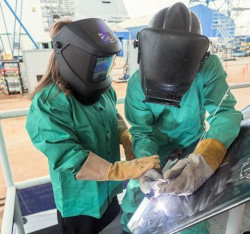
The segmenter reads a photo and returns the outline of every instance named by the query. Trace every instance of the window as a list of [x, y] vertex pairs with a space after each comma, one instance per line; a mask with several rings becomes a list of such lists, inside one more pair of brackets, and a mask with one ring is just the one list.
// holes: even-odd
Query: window
[[49, 44], [47, 43], [42, 43], [42, 48], [44, 49], [48, 49], [49, 48]]
[[42, 75], [37, 75], [37, 81], [40, 81], [42, 77]]

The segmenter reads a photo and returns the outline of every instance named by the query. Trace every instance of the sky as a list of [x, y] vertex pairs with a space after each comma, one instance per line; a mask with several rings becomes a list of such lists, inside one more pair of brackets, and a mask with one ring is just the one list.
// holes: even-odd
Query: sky
[[145, 15], [152, 14], [158, 11], [163, 8], [171, 5], [177, 2], [182, 2], [188, 5], [189, 1], [189, 0], [180, 1], [172, 0], [123, 0], [125, 6], [131, 18], [138, 17]]
[[[153, 13], [163, 8], [171, 5], [177, 2], [182, 2], [188, 6], [189, 6], [190, 0], [123, 0], [124, 3], [126, 7], [131, 18]], [[211, 0], [210, 4], [209, 2], [209, 7], [215, 9], [223, 9], [228, 8], [228, 6], [233, 9], [238, 8], [236, 7], [242, 8], [247, 7], [245, 8], [250, 8], [250, 0], [230, 0], [228, 5], [225, 0]], [[199, 0], [197, 0], [192, 2], [193, 6], [195, 3], [195, 5], [201, 3], [206, 1], [204, 0], [197, 1]], [[249, 12], [248, 10], [248, 14], [250, 14]]]

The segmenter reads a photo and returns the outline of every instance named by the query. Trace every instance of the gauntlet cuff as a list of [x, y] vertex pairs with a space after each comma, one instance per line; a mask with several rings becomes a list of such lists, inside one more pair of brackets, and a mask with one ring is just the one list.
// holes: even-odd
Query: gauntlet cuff
[[206, 161], [209, 165], [214, 171], [219, 167], [223, 160], [225, 156], [227, 150], [223, 144], [219, 141], [211, 138], [212, 139], [205, 139], [199, 142], [194, 152], [195, 154], [199, 154], [203, 156]]
[[92, 152], [90, 152], [85, 162], [82, 167], [78, 172], [75, 177], [76, 179], [81, 180], [89, 180], [102, 181], [106, 181], [107, 179], [108, 172], [111, 165], [112, 164]]

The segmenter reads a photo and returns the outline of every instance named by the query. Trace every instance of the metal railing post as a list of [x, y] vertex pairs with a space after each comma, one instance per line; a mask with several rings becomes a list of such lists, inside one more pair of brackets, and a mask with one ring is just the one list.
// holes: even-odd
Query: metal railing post
[[14, 213], [14, 218], [16, 226], [17, 232], [19, 234], [25, 234], [24, 226], [23, 224], [23, 220], [20, 207], [17, 194], [16, 192], [15, 198]]
[[14, 183], [11, 169], [8, 157], [5, 143], [4, 138], [3, 132], [2, 130], [1, 119], [0, 122], [0, 159], [4, 176], [5, 182], [7, 187], [11, 187], [14, 186]]
[[[7, 188], [13, 187], [14, 186], [14, 182], [12, 173], [8, 157], [3, 133], [1, 123], [1, 119], [0, 122], [0, 160], [4, 176], [5, 181]], [[17, 196], [15, 194], [15, 203], [14, 214], [14, 218], [17, 228], [18, 234], [25, 234], [24, 229], [22, 217], [20, 208]]]
[[[16, 189], [14, 186], [7, 188], [7, 191], [5, 203], [5, 208], [4, 210], [2, 224], [1, 233], [6, 234], [11, 234], [12, 232], [13, 226], [14, 208], [15, 201]], [[7, 208], [9, 209], [6, 209]]]
[[250, 87], [250, 82], [247, 82], [243, 83], [237, 83], [228, 85], [230, 86], [230, 89], [234, 89], [245, 88]]
[[240, 234], [240, 233], [242, 226], [243, 216], [245, 207], [245, 203], [241, 205], [236, 207], [229, 210], [227, 222], [226, 231], [225, 233], [228, 234]]

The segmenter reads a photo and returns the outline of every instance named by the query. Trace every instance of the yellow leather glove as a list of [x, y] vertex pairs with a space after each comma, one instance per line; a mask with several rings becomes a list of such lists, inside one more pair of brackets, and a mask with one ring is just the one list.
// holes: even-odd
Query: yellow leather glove
[[121, 143], [123, 146], [126, 159], [126, 161], [129, 161], [134, 159], [135, 158], [132, 151], [132, 136], [129, 131], [128, 129], [126, 130], [121, 134], [120, 135], [120, 139]]
[[118, 127], [119, 129], [120, 142], [123, 146], [126, 159], [126, 161], [129, 161], [135, 158], [132, 151], [132, 137], [125, 122], [120, 114], [117, 114]]
[[81, 180], [110, 181], [108, 180], [118, 181], [122, 181], [124, 180], [138, 178], [148, 170], [153, 168], [157, 169], [160, 168], [160, 160], [158, 155], [150, 156], [145, 157], [136, 159], [129, 161], [118, 161], [113, 164], [100, 157], [92, 152], [90, 152], [85, 162], [82, 167], [76, 175], [75, 178]]
[[194, 153], [203, 156], [209, 166], [215, 171], [221, 164], [226, 154], [227, 150], [223, 144], [219, 141], [211, 138], [212, 139], [207, 139], [200, 141], [195, 150], [194, 149]]
[[222, 143], [215, 139], [205, 139], [200, 142], [197, 146], [193, 153], [192, 153], [186, 158], [180, 160], [170, 169], [165, 172], [163, 176], [166, 182], [158, 182], [155, 186], [156, 194], [161, 194], [165, 193], [178, 195], [183, 196], [190, 195], [206, 182], [206, 180], [210, 178], [214, 172], [220, 165], [226, 153], [226, 148]]

